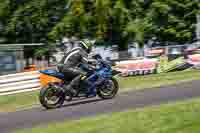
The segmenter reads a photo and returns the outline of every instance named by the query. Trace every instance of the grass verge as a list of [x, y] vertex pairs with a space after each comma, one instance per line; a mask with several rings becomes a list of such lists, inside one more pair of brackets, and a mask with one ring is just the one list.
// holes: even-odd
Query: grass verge
[[120, 88], [122, 88], [122, 91], [135, 90], [149, 88], [158, 87], [162, 86], [169, 85], [177, 84], [183, 82], [195, 80], [199, 80], [200, 78], [200, 71], [196, 70], [191, 70], [187, 71], [181, 71], [168, 73], [156, 74], [144, 76], [129, 77], [123, 78], [120, 77], [119, 80]]
[[[176, 84], [182, 82], [200, 79], [200, 71], [194, 70], [190, 70], [192, 71], [184, 71], [169, 73], [159, 74], [144, 76], [131, 77], [123, 78], [119, 77], [118, 79], [120, 87], [121, 88], [120, 91], [125, 91], [142, 89], [156, 87], [158, 87], [166, 85]], [[24, 108], [28, 107], [32, 105], [38, 104], [38, 91], [36, 92], [23, 93], [19, 94], [6, 96], [0, 96], [0, 112], [15, 111], [20, 108]]]
[[19, 133], [56, 133], [60, 132], [77, 133], [123, 133], [121, 132], [128, 133], [200, 133], [200, 126], [199, 128], [200, 121], [200, 99], [196, 99], [188, 101], [172, 104], [157, 106], [142, 109], [138, 109], [134, 111], [125, 112], [119, 113], [108, 114], [97, 117], [92, 118], [88, 118], [70, 122], [58, 123], [54, 123], [50, 124], [46, 127], [39, 127], [16, 132]]
[[16, 111], [16, 110], [30, 107], [38, 103], [38, 93], [40, 92], [36, 91], [34, 92], [29, 92], [17, 94], [5, 96], [0, 96], [0, 112], [5, 112]]

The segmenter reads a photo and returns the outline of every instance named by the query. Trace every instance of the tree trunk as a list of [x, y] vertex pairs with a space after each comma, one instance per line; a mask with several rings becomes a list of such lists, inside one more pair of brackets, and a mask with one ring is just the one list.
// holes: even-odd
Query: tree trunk
[[144, 56], [144, 47], [143, 43], [137, 43], [137, 56], [140, 57]]
[[119, 57], [120, 59], [124, 59], [129, 58], [128, 51], [128, 38], [122, 38], [124, 39], [120, 39], [119, 44], [119, 50], [118, 48], [119, 52]]
[[119, 51], [124, 51], [128, 50], [128, 41], [123, 41], [123, 40], [119, 42]]

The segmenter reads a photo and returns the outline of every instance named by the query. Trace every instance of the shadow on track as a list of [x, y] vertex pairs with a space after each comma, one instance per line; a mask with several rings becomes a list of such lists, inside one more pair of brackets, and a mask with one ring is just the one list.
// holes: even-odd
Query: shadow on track
[[70, 104], [65, 104], [61, 107], [63, 107], [76, 106], [84, 104], [87, 104], [96, 102], [105, 101], [102, 99], [94, 99], [85, 98], [81, 99], [77, 99], [71, 102], [67, 102]]
[[76, 99], [75, 99], [70, 102], [65, 102], [65, 104], [59, 108], [55, 109], [48, 109], [48, 110], [44, 108], [41, 110], [46, 111], [61, 109], [66, 107], [70, 107], [77, 106], [85, 104], [94, 103], [102, 101], [107, 101], [105, 99], [95, 98], [78, 98]]

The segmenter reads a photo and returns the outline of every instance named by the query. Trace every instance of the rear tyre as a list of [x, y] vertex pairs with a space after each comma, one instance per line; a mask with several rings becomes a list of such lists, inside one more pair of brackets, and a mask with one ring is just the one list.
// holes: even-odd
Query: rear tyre
[[119, 86], [117, 80], [115, 78], [111, 78], [108, 82], [109, 83], [102, 85], [104, 86], [100, 86], [97, 90], [97, 94], [100, 98], [105, 99], [111, 99], [115, 97], [118, 92], [119, 88]]
[[41, 89], [40, 93], [39, 98], [41, 105], [47, 109], [51, 109], [58, 108], [62, 106], [65, 100], [65, 93], [59, 88], [55, 86], [51, 85], [49, 85], [45, 86], [45, 87]]

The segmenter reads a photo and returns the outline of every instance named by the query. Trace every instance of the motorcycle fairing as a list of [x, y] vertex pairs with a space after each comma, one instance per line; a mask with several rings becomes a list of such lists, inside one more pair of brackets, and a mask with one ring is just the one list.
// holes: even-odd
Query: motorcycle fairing
[[60, 79], [64, 79], [65, 75], [64, 77], [64, 74], [59, 72], [55, 70], [40, 70], [42, 71], [38, 71], [43, 74], [44, 74], [55, 77]]

